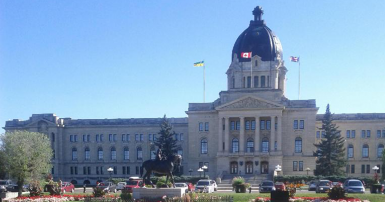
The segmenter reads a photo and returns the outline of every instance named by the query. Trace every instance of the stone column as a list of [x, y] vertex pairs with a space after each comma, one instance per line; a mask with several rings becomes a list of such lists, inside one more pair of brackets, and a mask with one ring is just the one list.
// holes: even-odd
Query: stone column
[[255, 152], [260, 152], [260, 123], [259, 118], [261, 117], [256, 116], [255, 119], [255, 133], [254, 142]]
[[278, 124], [277, 129], [277, 150], [279, 151], [283, 150], [281, 149], [282, 147], [282, 116], [278, 116], [277, 120]]
[[228, 153], [229, 151], [229, 118], [227, 117], [225, 117], [225, 135], [224, 133], [225, 138], [224, 136], [225, 142], [225, 152]]
[[219, 116], [218, 131], [218, 152], [223, 152], [223, 138], [222, 140], [223, 135], [222, 120], [224, 118], [220, 117]]
[[275, 142], [275, 116], [271, 116], [271, 123], [270, 138], [271, 136], [270, 141], [270, 151], [275, 151], [275, 146], [274, 148]]
[[239, 141], [240, 145], [240, 152], [245, 152], [244, 148], [245, 146], [245, 119], [244, 117], [240, 117], [240, 143]]

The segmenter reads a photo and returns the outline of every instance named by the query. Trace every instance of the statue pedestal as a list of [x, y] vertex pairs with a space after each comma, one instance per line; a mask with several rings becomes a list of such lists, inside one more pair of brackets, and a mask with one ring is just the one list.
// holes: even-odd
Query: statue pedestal
[[185, 192], [185, 189], [183, 188], [133, 188], [133, 197], [134, 199], [149, 198], [160, 198], [164, 196], [171, 197], [180, 197], [184, 196]]

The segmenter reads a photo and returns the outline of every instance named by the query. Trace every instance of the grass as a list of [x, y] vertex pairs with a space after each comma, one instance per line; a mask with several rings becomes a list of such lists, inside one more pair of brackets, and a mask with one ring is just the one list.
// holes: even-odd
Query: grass
[[[211, 195], [222, 196], [227, 196], [229, 195], [234, 197], [234, 201], [241, 202], [247, 202], [251, 199], [254, 199], [258, 197], [270, 197], [270, 194], [266, 193], [261, 194], [253, 193], [252, 194], [246, 193], [214, 193]], [[350, 194], [346, 195], [349, 197], [358, 198], [364, 200], [368, 200], [371, 202], [384, 202], [385, 200], [385, 195], [379, 194]], [[327, 194], [323, 194], [309, 193], [306, 194], [302, 193], [298, 193], [297, 192], [296, 197], [327, 197]]]

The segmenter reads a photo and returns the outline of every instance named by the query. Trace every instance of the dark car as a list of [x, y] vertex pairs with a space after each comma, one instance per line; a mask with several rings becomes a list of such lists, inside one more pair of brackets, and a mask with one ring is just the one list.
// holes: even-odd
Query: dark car
[[320, 180], [317, 184], [316, 189], [316, 193], [324, 193], [329, 192], [332, 187], [332, 182], [328, 180]]
[[0, 180], [0, 192], [15, 191], [15, 186], [12, 182], [11, 180]]
[[271, 191], [275, 191], [274, 183], [271, 181], [263, 181], [262, 184], [259, 185], [259, 192], [262, 193], [270, 193]]
[[96, 187], [99, 187], [103, 189], [103, 191], [107, 193], [111, 192], [115, 193], [117, 192], [117, 188], [116, 184], [115, 184], [111, 182], [102, 182]]
[[317, 182], [318, 181], [311, 181], [310, 180], [309, 185], [308, 191], [315, 191], [316, 190]]

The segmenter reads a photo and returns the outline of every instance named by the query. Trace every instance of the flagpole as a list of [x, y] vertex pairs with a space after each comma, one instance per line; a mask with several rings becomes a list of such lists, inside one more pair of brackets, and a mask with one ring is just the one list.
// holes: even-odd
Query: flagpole
[[298, 84], [298, 101], [300, 98], [300, 57], [298, 57], [299, 62], [298, 60], [299, 68]]
[[205, 63], [203, 63], [203, 103], [205, 103]]

